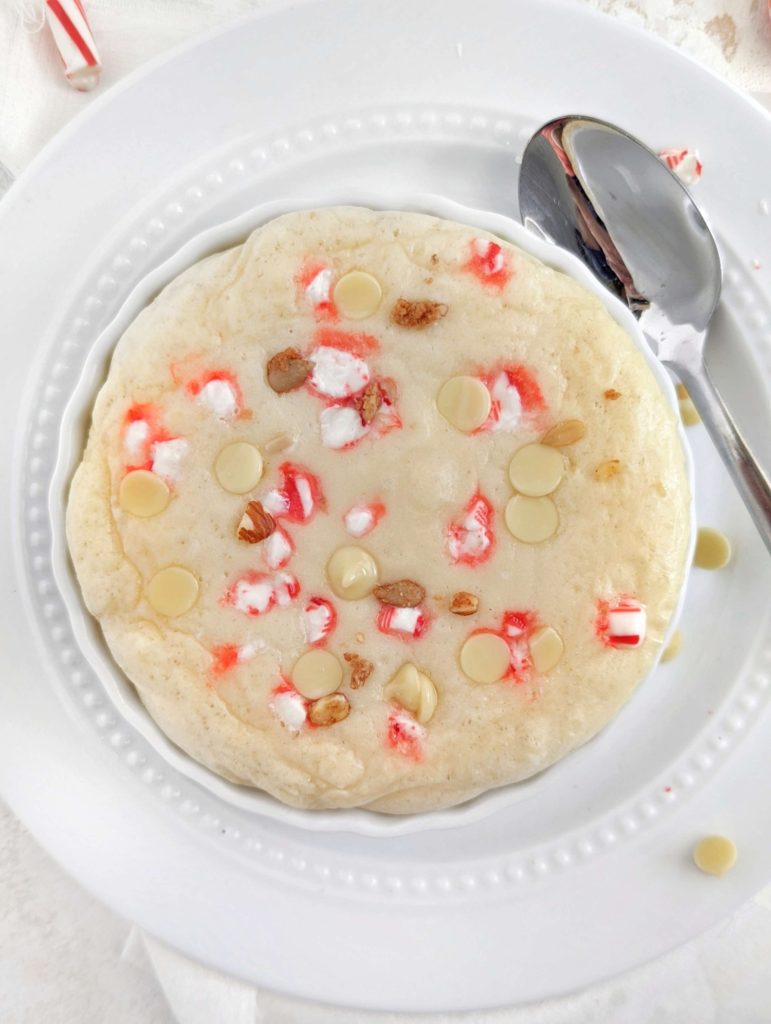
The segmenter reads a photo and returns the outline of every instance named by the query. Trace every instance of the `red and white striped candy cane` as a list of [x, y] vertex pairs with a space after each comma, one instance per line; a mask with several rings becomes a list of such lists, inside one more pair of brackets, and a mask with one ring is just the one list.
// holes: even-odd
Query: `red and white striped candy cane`
[[89, 91], [97, 84], [102, 66], [96, 47], [92, 31], [80, 0], [46, 0], [46, 17], [64, 66], [65, 75], [70, 84], [78, 91]]

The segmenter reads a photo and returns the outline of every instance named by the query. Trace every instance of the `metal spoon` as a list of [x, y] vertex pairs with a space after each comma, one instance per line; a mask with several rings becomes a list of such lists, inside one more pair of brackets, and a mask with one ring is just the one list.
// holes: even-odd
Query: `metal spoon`
[[685, 386], [754, 521], [766, 545], [771, 552], [771, 485], [713, 384], [705, 366], [704, 350], [707, 328], [721, 295], [722, 273], [720, 258], [714, 237], [686, 187], [653, 152], [629, 134], [608, 123], [585, 116], [567, 116], [550, 121], [534, 134], [524, 151], [519, 180], [520, 215], [524, 225], [578, 256], [610, 290], [626, 303], [638, 319], [644, 334], [661, 361], [675, 372]]

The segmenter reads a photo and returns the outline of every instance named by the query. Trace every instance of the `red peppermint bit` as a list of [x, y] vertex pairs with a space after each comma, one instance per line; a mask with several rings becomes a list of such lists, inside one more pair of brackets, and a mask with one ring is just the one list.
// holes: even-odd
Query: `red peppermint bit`
[[295, 550], [294, 544], [289, 534], [280, 526], [276, 526], [275, 530], [261, 544], [263, 558], [268, 568], [275, 570], [284, 568], [289, 562]]
[[208, 371], [186, 383], [186, 389], [190, 395], [196, 398], [205, 398], [210, 384], [225, 384], [230, 392], [229, 402], [224, 403], [222, 408], [217, 408], [218, 403], [213, 399], [211, 403], [212, 409], [220, 418], [226, 419], [249, 416], [248, 412], [244, 410], [243, 396], [237, 377], [231, 371], [218, 369]]
[[331, 295], [333, 278], [334, 274], [333, 270], [321, 262], [307, 259], [294, 279], [295, 283], [305, 294], [312, 304], [316, 318], [321, 321], [332, 323], [338, 322], [339, 315]]
[[126, 462], [123, 473], [128, 473], [139, 469], [152, 470], [153, 466], [152, 448], [154, 444], [175, 439], [160, 423], [160, 411], [150, 403], [136, 403], [129, 408], [124, 417], [122, 432], [122, 441]]
[[266, 613], [276, 606], [285, 607], [299, 595], [301, 587], [297, 578], [289, 573], [281, 572], [271, 575], [254, 570], [249, 570], [236, 579], [229, 587], [219, 602], [224, 606], [230, 606], [243, 613], [255, 617]]
[[493, 516], [493, 507], [491, 502], [478, 490], [472, 497], [467, 505], [461, 518], [450, 523], [447, 530], [447, 542], [450, 558], [454, 564], [478, 565], [488, 560], [492, 553], [494, 545]]
[[538, 625], [538, 619], [534, 612], [528, 611], [505, 611], [502, 620], [500, 634], [509, 647], [511, 658], [511, 666], [506, 678], [512, 678], [519, 683], [524, 681], [532, 666], [532, 660], [529, 648], [529, 640]]
[[308, 720], [307, 714], [310, 704], [285, 677], [281, 676], [279, 684], [270, 692], [269, 706], [281, 723], [291, 732], [297, 733], [304, 726], [315, 728]]
[[367, 504], [357, 504], [347, 511], [342, 517], [347, 532], [357, 538], [363, 537], [373, 531], [386, 513], [386, 506], [381, 502], [377, 501]]
[[622, 595], [610, 601], [601, 599], [597, 601], [594, 628], [596, 636], [604, 646], [632, 648], [641, 646], [644, 641], [646, 632], [646, 610], [638, 599], [630, 595]]
[[417, 762], [421, 761], [423, 757], [422, 742], [425, 732], [418, 722], [404, 711], [394, 710], [389, 714], [387, 737], [387, 745], [401, 754]]
[[278, 467], [281, 480], [279, 492], [286, 506], [285, 510], [275, 512], [270, 509], [272, 515], [285, 518], [291, 522], [306, 523], [312, 519], [318, 509], [326, 509], [326, 500], [318, 477], [305, 467], [289, 462], [285, 462]]
[[307, 643], [312, 646], [324, 645], [337, 624], [337, 615], [336, 610], [330, 601], [324, 598], [315, 596], [310, 599], [303, 610], [303, 624]]
[[513, 275], [510, 254], [494, 241], [485, 239], [475, 239], [469, 243], [470, 255], [468, 260], [462, 269], [473, 274], [483, 285], [500, 290], [506, 285]]
[[214, 647], [211, 652], [212, 662], [211, 672], [214, 677], [222, 676], [236, 665], [239, 659], [239, 649], [237, 645], [229, 644], [224, 644]]
[[319, 327], [314, 333], [310, 358], [312, 358], [312, 349], [319, 347], [329, 347], [345, 351], [362, 358], [377, 352], [380, 348], [380, 342], [374, 336], [364, 333], [352, 332], [326, 327]]
[[380, 606], [376, 620], [376, 624], [379, 631], [384, 634], [405, 640], [409, 638], [419, 639], [424, 636], [428, 629], [431, 619], [427, 612], [421, 607], [398, 607], [384, 604]]
[[548, 408], [534, 373], [522, 364], [507, 364], [479, 376], [491, 394], [491, 410], [487, 421], [480, 427], [478, 432], [494, 430], [517, 430], [523, 417], [537, 421]]

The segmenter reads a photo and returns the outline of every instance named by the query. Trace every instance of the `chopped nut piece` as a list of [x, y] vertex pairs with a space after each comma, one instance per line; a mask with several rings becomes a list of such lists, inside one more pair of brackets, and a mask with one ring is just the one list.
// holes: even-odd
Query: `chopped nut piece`
[[597, 481], [606, 481], [621, 472], [621, 462], [617, 459], [610, 459], [599, 464], [594, 471], [594, 476]]
[[557, 423], [548, 431], [541, 440], [541, 444], [552, 447], [562, 447], [574, 444], [583, 438], [586, 432], [586, 425], [579, 419], [569, 419]]
[[380, 389], [376, 383], [370, 382], [355, 402], [356, 407], [364, 424], [369, 424], [375, 417], [382, 403], [382, 397]]
[[616, 400], [621, 397], [621, 393], [613, 388], [611, 388], [604, 391], [604, 398], [608, 400]]
[[425, 588], [411, 580], [400, 580], [394, 582], [380, 585], [374, 588], [373, 594], [381, 603], [393, 606], [411, 608], [420, 605], [425, 598]]
[[355, 635], [355, 639], [359, 644], [364, 643], [365, 639], [365, 635], [361, 632], [357, 632]]
[[322, 697], [312, 703], [308, 712], [309, 721], [314, 725], [320, 727], [332, 725], [347, 718], [350, 712], [350, 705], [346, 696], [341, 693], [334, 693], [327, 696]]
[[298, 350], [290, 347], [271, 357], [266, 368], [268, 384], [276, 393], [282, 394], [299, 388], [305, 381], [312, 371], [314, 365], [311, 361], [304, 359]]
[[479, 602], [478, 598], [469, 592], [461, 591], [453, 594], [450, 604], [449, 609], [452, 614], [463, 616], [468, 616], [474, 614], [478, 610]]
[[400, 297], [393, 308], [391, 314], [391, 320], [399, 326], [410, 329], [422, 330], [441, 319], [447, 314], [449, 308], [446, 304], [428, 300], [412, 301]]
[[351, 677], [350, 684], [352, 689], [357, 689], [363, 686], [374, 670], [374, 666], [372, 662], [355, 653], [343, 653], [344, 660], [351, 666]]
[[295, 438], [285, 432], [277, 435], [266, 442], [263, 447], [265, 452], [269, 454], [276, 454], [292, 447], [295, 442]]
[[430, 258], [430, 263], [433, 267], [434, 266], [438, 265], [439, 261], [439, 257], [437, 253], [433, 253]]
[[238, 527], [237, 534], [238, 539], [250, 544], [262, 542], [276, 530], [276, 522], [270, 513], [265, 510], [261, 502], [257, 501], [250, 501], [247, 505]]

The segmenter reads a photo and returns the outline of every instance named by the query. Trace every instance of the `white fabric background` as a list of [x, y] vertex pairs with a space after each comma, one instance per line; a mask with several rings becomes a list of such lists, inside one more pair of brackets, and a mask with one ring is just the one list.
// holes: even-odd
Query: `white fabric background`
[[[51, 861], [8, 810], [0, 804], [0, 1021], [5, 1024], [261, 1024], [382, 1024], [407, 1018], [364, 1014], [311, 1006], [255, 990], [200, 967], [148, 939], [90, 897]], [[771, 1024], [771, 892], [769, 888], [727, 921], [676, 952], [615, 980], [566, 999], [494, 1013], [431, 1018], [433, 1024], [458, 1019], [474, 1024]], [[656, 32], [771, 106], [771, 25], [765, 0], [575, 0]], [[90, 101], [90, 96], [76, 93], [65, 83], [48, 31], [32, 35], [23, 29], [15, 0], [0, 0], [0, 160], [18, 174], [55, 132]], [[86, 3], [105, 68], [98, 94], [146, 60], [198, 32], [270, 0], [92, 0]]]

